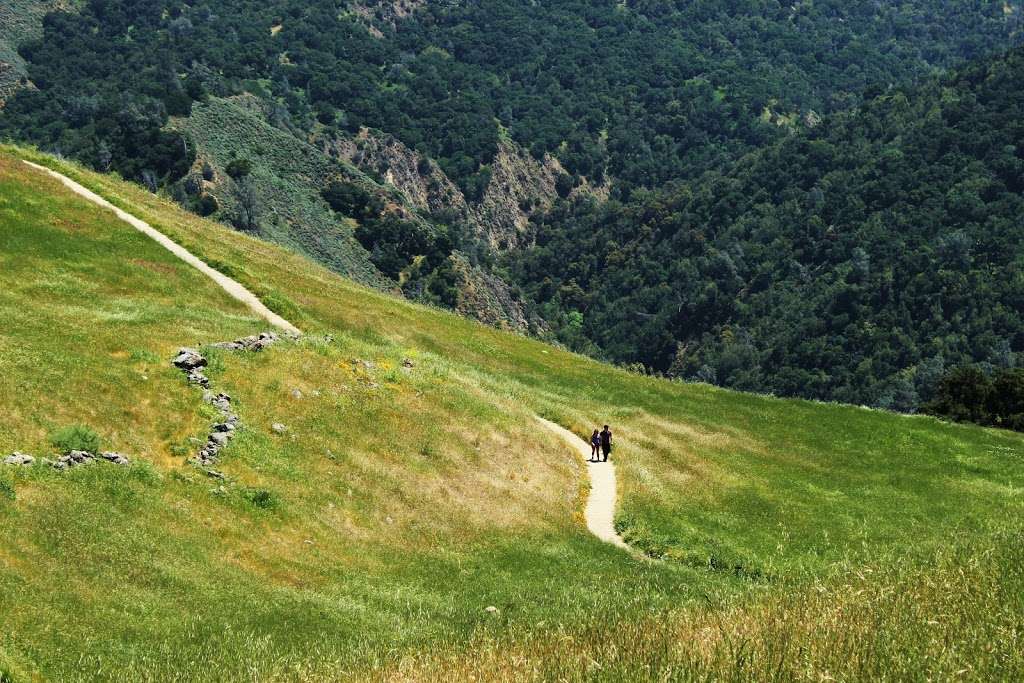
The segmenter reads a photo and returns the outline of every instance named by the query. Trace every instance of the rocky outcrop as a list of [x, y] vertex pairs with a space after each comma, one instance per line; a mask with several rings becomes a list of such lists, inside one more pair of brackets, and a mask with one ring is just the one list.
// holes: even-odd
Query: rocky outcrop
[[522, 302], [515, 297], [510, 287], [501, 279], [481, 269], [474, 266], [459, 253], [454, 253], [452, 257], [453, 266], [460, 279], [456, 311], [465, 316], [474, 318], [492, 326], [504, 329], [539, 332], [544, 329], [542, 321], [529, 319]]
[[479, 202], [470, 204], [455, 183], [450, 180], [437, 164], [408, 147], [391, 135], [363, 128], [353, 139], [319, 139], [318, 144], [325, 154], [348, 162], [363, 171], [381, 178], [401, 192], [407, 204], [415, 209], [466, 222], [481, 240], [495, 250], [513, 249], [530, 243], [529, 218], [535, 212], [549, 209], [557, 197], [556, 180], [564, 171], [556, 159], [547, 154], [541, 162], [533, 158], [528, 151], [511, 141], [504, 140], [499, 143], [497, 154], [490, 165], [491, 179]]
[[447, 213], [463, 220], [469, 219], [469, 208], [461, 191], [446, 175], [436, 163], [406, 146], [391, 135], [363, 128], [354, 138], [324, 138], [319, 140], [320, 148], [329, 156], [347, 161], [364, 172], [381, 178], [399, 191], [408, 205], [418, 210], [436, 214]]
[[386, 26], [393, 28], [401, 20], [409, 16], [418, 9], [426, 4], [427, 0], [358, 0], [349, 4], [352, 11], [366, 21], [373, 35], [379, 37], [383, 35], [377, 27]]
[[[217, 476], [216, 471], [207, 469], [217, 462], [221, 451], [233, 437], [240, 422], [239, 416], [233, 411], [229, 394], [221, 392], [215, 394], [210, 388], [210, 381], [203, 371], [208, 365], [208, 360], [198, 351], [192, 348], [182, 347], [172, 361], [173, 365], [185, 373], [189, 382], [200, 386], [204, 389], [203, 400], [213, 406], [220, 414], [220, 419], [213, 424], [206, 440], [190, 461], [206, 470], [213, 476]], [[279, 336], [272, 332], [264, 332], [257, 335], [252, 335], [233, 340], [212, 344], [214, 348], [232, 351], [251, 352], [259, 352], [280, 340]]]
[[480, 236], [496, 250], [506, 250], [523, 246], [533, 239], [528, 230], [530, 216], [537, 211], [545, 211], [551, 207], [557, 196], [555, 184], [558, 176], [564, 172], [557, 160], [547, 154], [542, 161], [537, 161], [524, 149], [509, 141], [502, 141], [491, 165], [491, 179], [480, 202], [471, 209]]

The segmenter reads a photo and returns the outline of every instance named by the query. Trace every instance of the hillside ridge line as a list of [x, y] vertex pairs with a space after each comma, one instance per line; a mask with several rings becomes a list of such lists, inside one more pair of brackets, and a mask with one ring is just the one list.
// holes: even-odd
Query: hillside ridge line
[[245, 304], [255, 313], [273, 325], [286, 332], [301, 336], [301, 331], [294, 325], [269, 309], [257, 296], [240, 283], [213, 268], [146, 222], [114, 205], [99, 195], [66, 176], [47, 167], [23, 159], [22, 162], [33, 168], [44, 172], [57, 179], [74, 193], [98, 205], [114, 212], [117, 217], [156, 241], [180, 259], [206, 275], [231, 296]]

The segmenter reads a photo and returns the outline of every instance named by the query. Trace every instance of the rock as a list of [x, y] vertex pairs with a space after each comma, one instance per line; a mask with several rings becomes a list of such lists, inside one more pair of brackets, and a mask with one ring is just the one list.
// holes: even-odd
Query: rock
[[316, 398], [321, 396], [321, 392], [318, 390], [313, 390], [309, 393], [312, 397]]
[[490, 614], [496, 614], [500, 611], [494, 606], [487, 606], [484, 611]]
[[404, 358], [402, 362], [402, 367], [410, 369], [414, 367], [414, 364], [412, 360], [408, 358]]
[[395, 523], [394, 522], [393, 518], [389, 516], [388, 515], [385, 519], [385, 522], [390, 525], [391, 524]]
[[257, 335], [252, 335], [231, 341], [217, 343], [213, 345], [214, 347], [227, 350], [238, 351], [252, 351], [257, 352], [279, 341], [279, 337], [273, 332], [264, 332]]
[[81, 464], [92, 461], [95, 456], [87, 451], [74, 450], [67, 454], [68, 458], [75, 463]]
[[104, 452], [100, 454], [101, 458], [115, 464], [123, 466], [128, 466], [130, 463], [129, 459], [124, 455], [114, 452]]
[[182, 347], [173, 361], [175, 366], [183, 370], [188, 371], [207, 366], [207, 360], [194, 349]]
[[215, 431], [209, 435], [209, 442], [218, 446], [221, 447], [225, 446], [230, 438], [230, 432], [225, 432]]
[[286, 426], [281, 423], [273, 423], [271, 427], [272, 431], [278, 434], [283, 434], [288, 431]]
[[225, 475], [221, 472], [213, 469], [206, 469], [205, 472], [209, 477], [217, 479], [222, 481], [226, 479]]
[[192, 369], [187, 372], [187, 380], [191, 383], [197, 384], [206, 389], [209, 387], [209, 379], [199, 369]]
[[291, 393], [292, 398], [298, 400], [302, 399], [303, 397], [303, 393], [298, 389], [293, 389]]
[[15, 452], [8, 456], [3, 461], [3, 463], [8, 465], [29, 466], [33, 464], [35, 460], [33, 456], [15, 451]]
[[[224, 422], [215, 424], [213, 428], [215, 432], [233, 432], [235, 429], [235, 422]], [[237, 416], [236, 419], [237, 422]]]

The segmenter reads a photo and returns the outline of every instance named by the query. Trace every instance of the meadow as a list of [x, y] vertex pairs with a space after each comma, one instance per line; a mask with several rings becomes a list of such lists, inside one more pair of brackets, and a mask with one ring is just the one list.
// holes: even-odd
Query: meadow
[[[1021, 435], [837, 405], [781, 400], [644, 377], [365, 288], [294, 253], [191, 215], [140, 188], [28, 150], [0, 150], [0, 450], [47, 455], [54, 430], [83, 423], [134, 461], [127, 469], [98, 463], [60, 473], [44, 466], [0, 469], [0, 680], [429, 680], [440, 678], [494, 680], [1003, 679], [1020, 676], [1022, 589], [1021, 525], [1024, 441]], [[56, 168], [146, 221], [249, 288], [306, 334], [257, 354], [234, 354], [208, 345], [265, 329], [249, 312], [146, 238], [18, 161], [21, 157]], [[534, 424], [538, 413], [585, 435], [594, 425], [613, 424], [621, 491], [616, 526], [648, 559], [635, 558], [590, 537], [580, 519], [587, 482], [572, 450]], [[186, 463], [215, 416], [169, 361], [182, 345], [196, 345], [211, 357], [210, 379], [233, 396], [243, 426], [218, 465], [223, 482]]]

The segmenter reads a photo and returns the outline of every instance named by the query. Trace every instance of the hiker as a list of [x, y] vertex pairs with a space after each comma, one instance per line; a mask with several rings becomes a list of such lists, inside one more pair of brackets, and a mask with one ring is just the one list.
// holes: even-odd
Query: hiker
[[601, 448], [603, 455], [603, 462], [607, 462], [610, 453], [612, 448], [612, 432], [608, 425], [604, 425], [603, 431], [601, 431], [599, 435]]
[[601, 437], [598, 429], [594, 429], [590, 442], [592, 447], [592, 451], [590, 461], [595, 462], [600, 460]]

